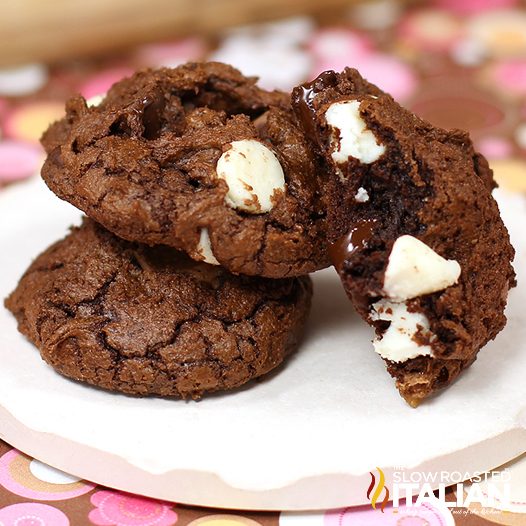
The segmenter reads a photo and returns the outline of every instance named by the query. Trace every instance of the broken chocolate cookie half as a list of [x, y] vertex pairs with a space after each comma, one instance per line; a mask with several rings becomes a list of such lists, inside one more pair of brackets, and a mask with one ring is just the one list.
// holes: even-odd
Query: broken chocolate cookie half
[[327, 221], [332, 260], [347, 293], [360, 315], [375, 328], [374, 349], [385, 361], [401, 395], [412, 407], [450, 383], [476, 359], [478, 351], [504, 327], [506, 320], [504, 313], [509, 288], [515, 285], [515, 274], [512, 265], [514, 250], [491, 193], [495, 185], [492, 173], [485, 158], [475, 151], [467, 133], [459, 130], [445, 131], [422, 120], [395, 102], [393, 98], [362, 78], [356, 70], [348, 68], [341, 73], [325, 72], [312, 82], [296, 88], [291, 96], [294, 111], [324, 162], [330, 176], [322, 185], [328, 204]]

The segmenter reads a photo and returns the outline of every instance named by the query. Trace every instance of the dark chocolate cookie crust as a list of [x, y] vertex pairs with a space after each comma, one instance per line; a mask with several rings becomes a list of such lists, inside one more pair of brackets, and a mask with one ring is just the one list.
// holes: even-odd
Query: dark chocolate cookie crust
[[[287, 95], [279, 92], [268, 92], [256, 86], [256, 79], [244, 77], [232, 67], [218, 63], [193, 63], [170, 69], [141, 71], [113, 86], [102, 103], [90, 108], [81, 96], [67, 102], [65, 118], [51, 126], [41, 139], [48, 155], [41, 174], [48, 185], [59, 197], [72, 203], [121, 238], [151, 245], [165, 244], [186, 252], [196, 260], [203, 259], [198, 247], [201, 229], [206, 228], [210, 237], [212, 252], [220, 264], [232, 272], [278, 278], [305, 274], [329, 265], [324, 226], [325, 208], [319, 197], [316, 160], [307, 141], [295, 121]], [[285, 173], [286, 191], [278, 197], [272, 210], [261, 214], [252, 214], [232, 208], [224, 202], [228, 188], [225, 182], [215, 177], [216, 162], [232, 141], [256, 139], [269, 147], [277, 157]]]
[[[294, 109], [307, 132], [314, 138], [316, 149], [325, 160], [332, 176], [324, 187], [330, 206], [328, 210], [329, 239], [333, 244], [334, 262], [347, 292], [362, 317], [370, 323], [371, 305], [381, 298], [388, 257], [396, 239], [405, 233], [414, 236], [445, 258], [457, 260], [462, 269], [458, 284], [441, 291], [409, 300], [409, 310], [426, 314], [436, 338], [432, 345], [434, 357], [422, 356], [401, 363], [387, 362], [389, 372], [395, 377], [402, 396], [413, 405], [453, 381], [461, 371], [475, 360], [478, 351], [506, 325], [505, 311], [508, 289], [516, 284], [512, 263], [514, 252], [491, 191], [496, 185], [486, 159], [476, 152], [467, 133], [459, 130], [447, 131], [434, 127], [398, 105], [391, 97], [363, 79], [356, 70], [348, 68], [341, 73], [327, 72], [310, 84], [295, 89], [292, 99]], [[387, 151], [375, 162], [366, 165], [353, 158], [340, 167], [344, 181], [338, 175], [328, 153], [331, 139], [324, 115], [330, 104], [345, 100], [359, 100], [361, 117]], [[353, 251], [346, 250], [345, 235], [353, 228], [359, 231]], [[369, 198], [365, 203], [355, 200], [359, 187], [365, 189]], [[385, 322], [376, 322], [377, 334], [385, 331]]]
[[51, 246], [33, 262], [5, 303], [18, 320], [19, 330], [38, 347], [44, 360], [63, 375], [107, 389], [135, 395], [154, 395], [198, 398], [205, 392], [233, 389], [276, 368], [297, 346], [309, 311], [312, 289], [309, 277], [274, 280], [231, 275], [219, 267], [195, 262], [176, 250], [166, 247], [149, 247], [121, 240], [90, 220], [85, 220], [82, 226], [74, 229], [67, 237]]

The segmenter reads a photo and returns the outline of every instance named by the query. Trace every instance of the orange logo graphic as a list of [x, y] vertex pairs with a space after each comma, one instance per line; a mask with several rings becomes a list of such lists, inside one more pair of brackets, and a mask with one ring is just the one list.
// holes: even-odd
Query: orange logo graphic
[[[385, 484], [385, 476], [382, 470], [377, 467], [377, 470], [379, 474], [379, 478], [377, 488], [375, 489], [376, 478], [374, 474], [370, 471], [371, 478], [371, 482], [368, 488], [367, 493], [367, 498], [371, 500], [371, 505], [373, 509], [376, 509], [376, 505], [381, 494], [384, 489], [384, 497], [381, 503], [381, 510], [383, 514], [386, 505], [389, 499], [389, 491]], [[374, 490], [371, 498], [371, 492]]]

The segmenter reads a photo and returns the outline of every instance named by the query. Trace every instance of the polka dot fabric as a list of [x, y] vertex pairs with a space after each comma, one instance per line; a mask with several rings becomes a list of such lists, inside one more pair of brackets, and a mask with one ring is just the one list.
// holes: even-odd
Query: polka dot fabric
[[[246, 74], [259, 76], [264, 87], [288, 90], [296, 84], [314, 77], [326, 69], [340, 70], [349, 65], [358, 68], [364, 76], [391, 94], [419, 115], [439, 126], [468, 128], [478, 148], [491, 160], [499, 161], [499, 183], [512, 189], [526, 190], [526, 175], [518, 181], [516, 166], [526, 161], [526, 5], [517, 0], [473, 0], [465, 1], [435, 0], [405, 8], [393, 0], [377, 0], [357, 5], [345, 11], [324, 15], [323, 23], [305, 16], [254, 26], [238, 27], [228, 30], [221, 39], [212, 41], [198, 36], [141, 46], [124, 54], [62, 64], [52, 67], [36, 64], [0, 70], [0, 188], [39, 173], [43, 158], [38, 140], [48, 125], [62, 116], [65, 99], [78, 92], [91, 99], [101, 96], [115, 82], [139, 68], [177, 65], [189, 60], [215, 59], [230, 62]], [[511, 160], [512, 171], [502, 170], [504, 160]]]
[[[0, 441], [0, 526], [222, 526], [471, 526], [489, 526], [497, 524], [509, 526], [521, 526], [526, 523], [526, 485], [514, 484], [512, 510], [482, 508], [476, 501], [468, 508], [449, 508], [437, 499], [428, 498], [419, 505], [406, 506], [403, 500], [395, 509], [389, 502], [382, 511], [379, 506], [374, 510], [370, 505], [312, 512], [246, 512], [208, 509], [184, 506], [100, 487], [60, 471], [23, 454]], [[514, 480], [526, 482], [526, 459], [522, 458], [514, 465], [508, 466]], [[457, 498], [453, 487], [446, 491], [446, 501], [454, 502]]]
[[[94, 100], [106, 92], [110, 85], [140, 67], [174, 66], [186, 61], [213, 58], [231, 62], [247, 74], [257, 74], [266, 88], [288, 89], [328, 69], [342, 70], [345, 66], [355, 66], [370, 80], [380, 85], [419, 115], [443, 127], [468, 128], [478, 148], [489, 158], [500, 184], [513, 191], [526, 193], [526, 5], [516, 0], [434, 0], [408, 8], [389, 0], [374, 0], [322, 18], [324, 23], [303, 17], [249, 27], [231, 29], [218, 41], [211, 42], [197, 36], [171, 42], [148, 44], [121, 55], [60, 64], [49, 68], [38, 63], [0, 71], [0, 189], [37, 174], [44, 158], [38, 139], [49, 124], [63, 115], [64, 101], [76, 92]], [[515, 526], [526, 524], [526, 494], [515, 496], [514, 512], [495, 510], [487, 512], [474, 505], [465, 510], [427, 504], [416, 508], [393, 509], [389, 504], [383, 512], [370, 506], [306, 513], [265, 513], [202, 509], [163, 502], [100, 487], [62, 472], [26, 456], [0, 441], [0, 526], [280, 526], [449, 526], [453, 519], [458, 526], [501, 524]], [[456, 499], [452, 490], [448, 490], [448, 500]]]

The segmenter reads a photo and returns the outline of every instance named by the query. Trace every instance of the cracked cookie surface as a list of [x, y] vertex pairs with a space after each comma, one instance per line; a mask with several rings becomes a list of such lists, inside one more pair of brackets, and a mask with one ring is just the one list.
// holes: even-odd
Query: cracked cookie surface
[[361, 316], [376, 329], [375, 348], [384, 360], [402, 396], [413, 406], [448, 385], [475, 360], [479, 350], [502, 330], [506, 323], [505, 309], [509, 288], [516, 284], [512, 263], [514, 251], [491, 191], [496, 185], [486, 159], [475, 151], [468, 134], [464, 131], [439, 129], [400, 106], [387, 94], [361, 77], [356, 70], [348, 68], [341, 73], [325, 72], [312, 82], [296, 88], [292, 96], [293, 108], [331, 175], [323, 189], [328, 197], [328, 239], [332, 243], [331, 256], [348, 295]]
[[151, 247], [121, 240], [91, 220], [86, 218], [83, 224], [36, 258], [5, 303], [17, 319], [20, 331], [38, 347], [44, 360], [65, 376], [110, 390], [137, 395], [154, 395], [198, 398], [205, 392], [233, 389], [272, 370], [296, 349], [309, 311], [312, 292], [310, 278], [267, 279], [232, 275], [219, 267], [193, 261], [184, 254], [168, 247]]
[[221, 265], [235, 273], [279, 278], [306, 274], [329, 265], [325, 236], [325, 209], [319, 194], [317, 161], [291, 110], [288, 96], [283, 93], [266, 91], [256, 86], [256, 79], [245, 77], [232, 67], [218, 63], [191, 63], [172, 69], [142, 71], [114, 85], [99, 106], [89, 107], [81, 96], [67, 102], [65, 118], [50, 126], [41, 140], [48, 154], [41, 175], [52, 191], [122, 238], [151, 245], [164, 244], [184, 251], [195, 259]]

